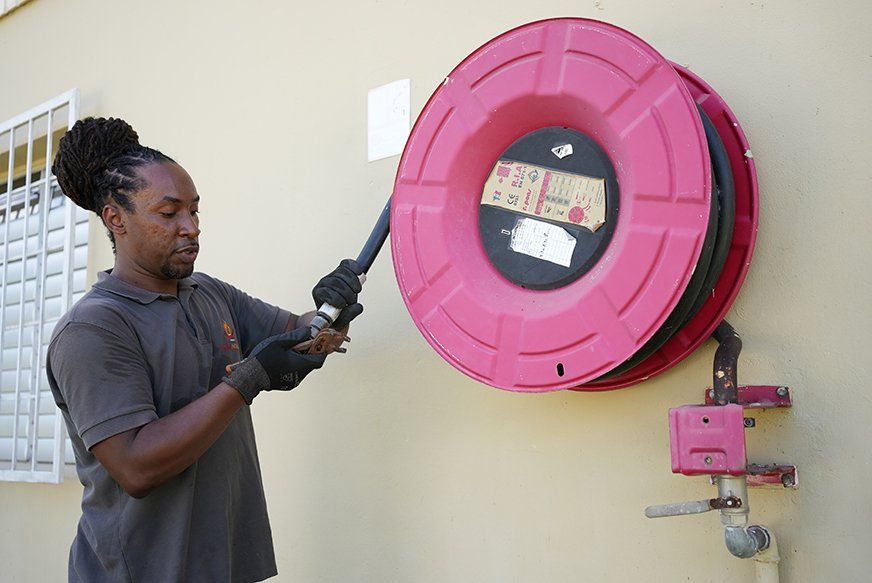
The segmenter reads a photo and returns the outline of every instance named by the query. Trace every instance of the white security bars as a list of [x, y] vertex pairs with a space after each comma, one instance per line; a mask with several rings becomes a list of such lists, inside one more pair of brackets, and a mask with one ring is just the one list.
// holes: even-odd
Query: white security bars
[[0, 124], [0, 285], [0, 442], [0, 480], [59, 483], [63, 479], [65, 464], [73, 461], [61, 414], [55, 404], [48, 385], [45, 370], [46, 351], [55, 323], [84, 292], [87, 260], [88, 215], [63, 196], [51, 171], [51, 165], [60, 137], [78, 118], [78, 90], [71, 90], [33, 109]]

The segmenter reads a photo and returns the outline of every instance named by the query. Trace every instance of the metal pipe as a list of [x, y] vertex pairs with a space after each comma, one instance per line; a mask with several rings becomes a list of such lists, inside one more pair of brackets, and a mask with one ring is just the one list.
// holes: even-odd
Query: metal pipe
[[747, 526], [750, 507], [748, 496], [747, 483], [746, 476], [719, 475], [715, 477], [715, 482], [717, 486], [719, 498], [724, 499], [732, 498], [739, 500], [738, 504], [723, 507], [719, 509], [722, 524], [726, 526], [738, 526], [743, 528]]
[[725, 528], [725, 542], [730, 553], [739, 558], [751, 558], [769, 546], [771, 538], [767, 529], [758, 525], [751, 526], [746, 528], [750, 511], [746, 476], [718, 475], [716, 479], [719, 496], [723, 499], [731, 497], [740, 499], [740, 504], [733, 506], [720, 508], [721, 520]]
[[739, 354], [742, 348], [742, 340], [734, 328], [724, 320], [718, 326], [712, 335], [719, 343], [714, 359], [713, 384], [714, 395], [713, 399], [716, 405], [725, 405], [729, 403], [738, 403], [738, 394], [737, 371]]
[[754, 557], [766, 542], [758, 530], [753, 529], [753, 527], [747, 528], [727, 525], [725, 528], [725, 542], [730, 553], [739, 558], [749, 558]]

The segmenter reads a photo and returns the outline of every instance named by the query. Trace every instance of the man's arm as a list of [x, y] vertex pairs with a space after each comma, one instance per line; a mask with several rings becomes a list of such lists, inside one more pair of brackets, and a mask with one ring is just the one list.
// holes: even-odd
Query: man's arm
[[314, 310], [313, 311], [307, 312], [301, 315], [291, 314], [284, 330], [286, 332], [302, 327], [308, 327], [318, 311]]
[[150, 421], [139, 427], [118, 433], [92, 445], [90, 450], [128, 494], [135, 497], [145, 497], [151, 491], [187, 468], [215, 442], [244, 403], [251, 404], [259, 392], [274, 390], [288, 391], [298, 386], [309, 373], [323, 365], [324, 355], [297, 354], [292, 348], [309, 336], [308, 328], [297, 329], [262, 340], [246, 359], [229, 367], [223, 381], [206, 394], [178, 410], [164, 417]]
[[[218, 439], [241, 406], [246, 402], [240, 390], [223, 381], [205, 395], [167, 416], [110, 437], [93, 445], [90, 450], [110, 474], [129, 495], [140, 499], [190, 466]], [[356, 302], [360, 286], [356, 272], [342, 266], [316, 285], [313, 296], [316, 302], [331, 301], [336, 305], [352, 304], [346, 312], [344, 325], [362, 312], [362, 306]], [[290, 314], [284, 329], [285, 333], [308, 327], [318, 311], [311, 311], [300, 315]], [[340, 299], [319, 296], [326, 292], [341, 294]], [[343, 281], [335, 282], [337, 271]], [[321, 362], [309, 365], [313, 368], [320, 367]], [[271, 382], [274, 387], [281, 383]]]
[[136, 498], [142, 498], [156, 488], [192, 465], [221, 435], [235, 414], [246, 403], [238, 390], [222, 382], [206, 394], [171, 414], [142, 426], [113, 436], [94, 445], [91, 450], [100, 462], [128, 494]]

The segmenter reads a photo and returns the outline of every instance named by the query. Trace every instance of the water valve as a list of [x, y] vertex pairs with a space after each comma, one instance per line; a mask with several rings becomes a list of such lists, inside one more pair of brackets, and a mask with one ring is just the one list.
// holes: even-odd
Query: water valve
[[740, 498], [733, 496], [729, 496], [725, 498], [717, 498], [706, 500], [695, 501], [651, 506], [645, 509], [646, 518], [655, 518], [686, 515], [689, 514], [698, 514], [714, 510], [718, 510], [726, 508], [736, 508], [741, 507], [742, 503]]
[[756, 427], [756, 420], [745, 416], [745, 409], [788, 408], [792, 405], [789, 387], [775, 385], [755, 386], [739, 386], [737, 382], [737, 365], [741, 344], [739, 336], [729, 324], [721, 322], [714, 336], [720, 344], [715, 356], [713, 388], [706, 390], [704, 404], [677, 407], [669, 410], [670, 448], [672, 472], [685, 475], [709, 475], [718, 489], [718, 498], [651, 506], [644, 511], [648, 518], [672, 517], [718, 510], [725, 530], [725, 543], [731, 554], [741, 558], [755, 558], [759, 570], [768, 569], [777, 576], [777, 543], [768, 528], [758, 525], [747, 526], [750, 509], [748, 487], [770, 486], [795, 489], [798, 485], [796, 466], [780, 464], [748, 464], [746, 452], [745, 430]]

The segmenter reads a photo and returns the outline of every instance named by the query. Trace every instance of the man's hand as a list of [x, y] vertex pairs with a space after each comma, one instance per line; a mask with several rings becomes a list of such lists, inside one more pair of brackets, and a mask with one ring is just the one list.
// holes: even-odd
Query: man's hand
[[244, 360], [234, 365], [228, 375], [222, 380], [239, 391], [249, 406], [260, 391], [279, 390], [288, 391], [298, 386], [309, 372], [322, 367], [326, 355], [301, 354], [293, 350], [293, 347], [308, 339], [310, 334], [309, 328], [302, 327], [264, 340], [258, 344]]
[[359, 277], [363, 272], [360, 266], [354, 259], [344, 259], [335, 270], [324, 277], [317, 283], [312, 292], [313, 299], [317, 309], [325, 302], [342, 311], [332, 327], [338, 330], [344, 330], [352, 320], [363, 312], [363, 306], [357, 302], [358, 294], [362, 289]]

